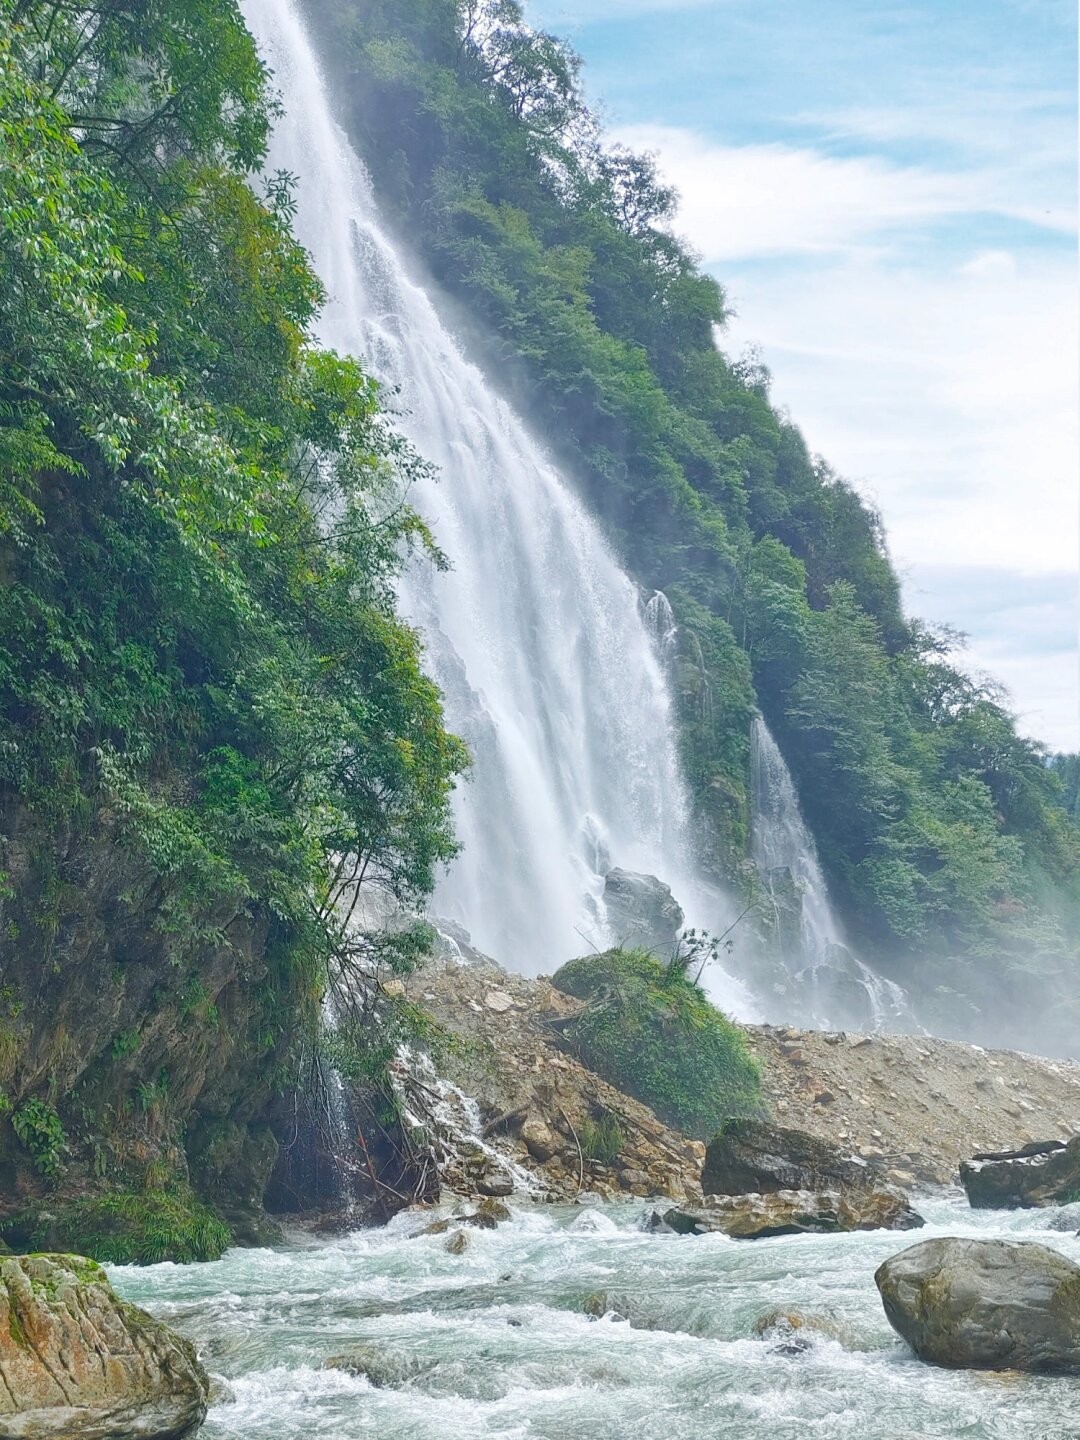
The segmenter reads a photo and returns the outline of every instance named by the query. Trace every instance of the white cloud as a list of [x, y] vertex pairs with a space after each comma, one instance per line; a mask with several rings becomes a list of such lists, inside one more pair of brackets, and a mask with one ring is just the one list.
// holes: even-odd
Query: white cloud
[[999, 261], [936, 274], [900, 269], [879, 258], [840, 261], [808, 275], [747, 270], [730, 275], [729, 289], [739, 313], [729, 332], [730, 347], [759, 342], [775, 375], [774, 398], [789, 407], [813, 447], [871, 492], [884, 511], [898, 563], [994, 564], [1038, 572], [1075, 569], [1077, 548], [1077, 322], [1073, 264], [1028, 256], [1005, 267]]
[[817, 149], [781, 143], [725, 145], [676, 127], [638, 125], [620, 128], [618, 138], [635, 149], [658, 152], [664, 174], [680, 191], [679, 225], [708, 263], [786, 255], [825, 254], [891, 243], [899, 229], [974, 214], [992, 214], [1071, 234], [1076, 218], [1067, 211], [1042, 205], [1042, 195], [1028, 194], [1007, 171], [993, 169], [948, 171], [922, 166], [901, 166], [877, 155], [832, 155]]

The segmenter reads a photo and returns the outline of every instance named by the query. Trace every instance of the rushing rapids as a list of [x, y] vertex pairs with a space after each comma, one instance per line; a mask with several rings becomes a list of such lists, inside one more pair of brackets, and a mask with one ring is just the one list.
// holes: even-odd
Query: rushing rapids
[[[495, 1230], [471, 1230], [462, 1254], [447, 1249], [447, 1234], [418, 1236], [431, 1216], [402, 1215], [387, 1228], [303, 1243], [290, 1250], [231, 1251], [214, 1265], [114, 1270], [116, 1287], [195, 1340], [209, 1369], [226, 1378], [202, 1434], [206, 1440], [313, 1440], [367, 1440], [496, 1440], [748, 1440], [763, 1435], [785, 1440], [1075, 1440], [1075, 1381], [936, 1370], [915, 1359], [886, 1323], [873, 1278], [877, 1265], [906, 1247], [909, 1237], [885, 1232], [738, 1242], [719, 1236], [685, 1237], [641, 1232], [642, 1206], [546, 1208], [515, 1204], [513, 1218]], [[929, 1223], [918, 1239], [944, 1234], [1035, 1239], [1080, 1260], [1080, 1239], [1050, 1227], [1053, 1212], [971, 1212], [960, 1199], [917, 1200]], [[754, 1334], [755, 1321], [776, 1305], [829, 1317], [834, 1338], [817, 1336], [803, 1353]], [[359, 1351], [374, 1380], [323, 1365], [328, 1358]]]

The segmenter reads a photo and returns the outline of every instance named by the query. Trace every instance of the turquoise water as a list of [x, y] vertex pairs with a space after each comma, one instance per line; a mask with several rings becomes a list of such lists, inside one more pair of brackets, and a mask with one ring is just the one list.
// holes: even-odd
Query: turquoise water
[[[735, 1242], [719, 1236], [650, 1235], [638, 1229], [645, 1210], [640, 1204], [588, 1208], [521, 1206], [496, 1232], [473, 1231], [464, 1255], [448, 1254], [444, 1237], [415, 1235], [432, 1217], [401, 1216], [390, 1227], [267, 1250], [230, 1251], [217, 1264], [112, 1269], [113, 1281], [125, 1297], [144, 1305], [196, 1341], [208, 1369], [228, 1381], [229, 1398], [211, 1408], [203, 1440], [298, 1440], [302, 1437], [370, 1440], [737, 1440], [959, 1440], [1080, 1440], [1080, 1381], [935, 1370], [917, 1361], [887, 1326], [873, 1280], [876, 1265], [919, 1239], [940, 1233], [1038, 1239], [1080, 1262], [1080, 1243], [1071, 1232], [1047, 1228], [1063, 1212], [973, 1213], [959, 1197], [919, 1202], [929, 1226], [916, 1235], [884, 1233]], [[846, 1343], [821, 1339], [806, 1353], [792, 1357], [752, 1334], [755, 1318], [776, 1305], [827, 1314], [842, 1326]], [[327, 1357], [360, 1345], [389, 1353], [409, 1370], [407, 1378], [386, 1389], [321, 1364]], [[590, 1320], [584, 1302], [599, 1291], [613, 1313]]]

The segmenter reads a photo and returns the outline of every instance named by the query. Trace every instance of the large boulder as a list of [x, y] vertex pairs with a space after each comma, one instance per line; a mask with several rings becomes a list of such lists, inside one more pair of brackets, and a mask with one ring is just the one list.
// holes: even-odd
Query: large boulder
[[0, 1440], [181, 1440], [196, 1433], [206, 1414], [209, 1382], [192, 1345], [143, 1311], [118, 1299], [104, 1272], [95, 1262], [76, 1256], [58, 1254], [0, 1258]]
[[1036, 1208], [1069, 1203], [1080, 1199], [1080, 1136], [1063, 1145], [1059, 1141], [1034, 1144], [1017, 1151], [981, 1155], [960, 1165], [961, 1180], [972, 1208]]
[[1080, 1376], [1080, 1267], [1053, 1250], [1035, 1243], [944, 1238], [923, 1242], [884, 1262], [875, 1275], [888, 1321], [922, 1360], [949, 1368], [1013, 1369]]
[[921, 1227], [924, 1223], [901, 1192], [886, 1186], [813, 1190], [779, 1190], [764, 1194], [706, 1196], [701, 1206], [672, 1208], [661, 1217], [668, 1227], [682, 1234], [722, 1233], [734, 1239], [754, 1239], [802, 1233], [829, 1233], [880, 1229], [903, 1230]]
[[702, 1178], [702, 1189], [706, 1195], [766, 1194], [784, 1190], [815, 1190], [839, 1186], [865, 1187], [868, 1182], [867, 1166], [858, 1159], [845, 1155], [832, 1144], [800, 1130], [778, 1127], [757, 1119], [731, 1119], [708, 1144]]
[[656, 877], [615, 868], [608, 872], [605, 878], [603, 901], [610, 929], [617, 943], [625, 947], [643, 949], [667, 958], [675, 950], [679, 932], [684, 922], [684, 913], [667, 885]]

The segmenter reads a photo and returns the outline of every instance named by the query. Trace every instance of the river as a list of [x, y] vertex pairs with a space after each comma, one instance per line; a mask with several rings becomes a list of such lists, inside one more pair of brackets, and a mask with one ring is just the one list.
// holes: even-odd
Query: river
[[[872, 1277], [877, 1264], [920, 1239], [942, 1234], [1036, 1239], [1080, 1262], [1080, 1239], [1049, 1227], [1063, 1212], [972, 1213], [961, 1195], [918, 1199], [928, 1227], [917, 1234], [873, 1233], [736, 1242], [720, 1236], [684, 1237], [642, 1231], [643, 1204], [564, 1207], [514, 1204], [512, 1219], [493, 1231], [471, 1230], [464, 1254], [448, 1253], [445, 1236], [418, 1236], [431, 1216], [403, 1215], [384, 1228], [315, 1239], [299, 1237], [278, 1249], [231, 1250], [216, 1264], [112, 1268], [112, 1279], [123, 1296], [145, 1306], [195, 1341], [209, 1370], [226, 1378], [232, 1396], [214, 1405], [199, 1440], [307, 1440], [480, 1440], [815, 1440], [1079, 1440], [1080, 1384], [1064, 1379], [937, 1370], [917, 1361], [887, 1325]], [[844, 1342], [822, 1339], [796, 1357], [752, 1334], [755, 1318], [779, 1305], [831, 1316], [843, 1330]], [[381, 1352], [404, 1372], [381, 1389], [343, 1371], [320, 1368], [327, 1357], [361, 1346]], [[585, 1302], [604, 1295], [611, 1313], [590, 1319]]]

